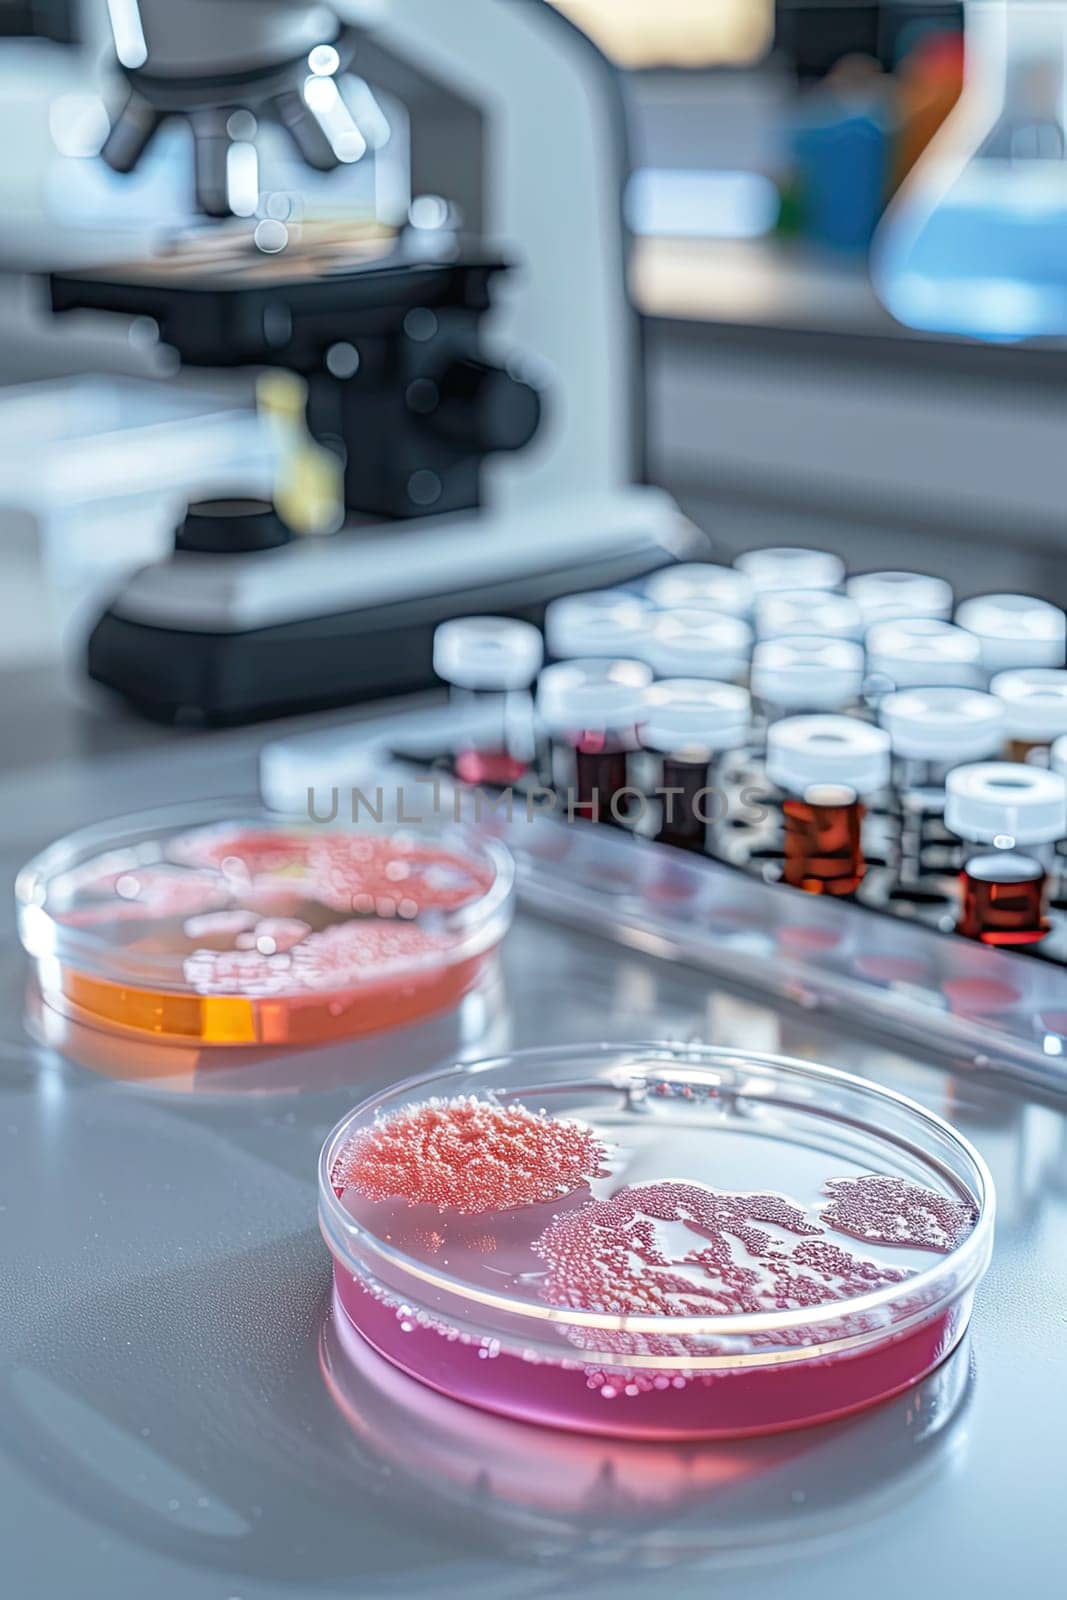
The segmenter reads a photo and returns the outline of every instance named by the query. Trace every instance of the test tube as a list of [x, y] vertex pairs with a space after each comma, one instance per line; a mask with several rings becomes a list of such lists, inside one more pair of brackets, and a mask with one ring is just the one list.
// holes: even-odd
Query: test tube
[[1067, 670], [1050, 668], [1030, 668], [1000, 673], [994, 676], [989, 689], [1002, 705], [1005, 721], [1008, 759], [1015, 762], [1035, 760], [1041, 765], [1054, 740], [1067, 735]]
[[890, 737], [893, 761], [893, 790], [901, 828], [897, 852], [897, 875], [902, 888], [914, 887], [922, 876], [924, 853], [930, 843], [944, 844], [939, 822], [945, 810], [945, 787], [949, 771], [957, 766], [994, 757], [1001, 752], [1004, 734], [1004, 707], [993, 695], [960, 687], [929, 687], [897, 691], [884, 697], [879, 708], [880, 722]]
[[655, 612], [648, 600], [635, 592], [615, 588], [566, 596], [548, 603], [545, 615], [545, 642], [549, 656], [556, 660], [597, 658], [624, 659], [641, 655]]
[[723, 754], [746, 745], [750, 732], [751, 706], [748, 691], [735, 685], [696, 678], [663, 679], [647, 691], [641, 736], [644, 746], [662, 758], [657, 785], [662, 808], [657, 841], [700, 852], [706, 848], [710, 830], [722, 817], [726, 798], [719, 771]]
[[526, 773], [534, 754], [531, 686], [541, 665], [543, 650], [540, 631], [530, 623], [516, 619], [491, 616], [476, 616], [446, 621], [434, 631], [433, 662], [436, 675], [449, 685], [451, 702], [470, 713], [470, 736], [454, 756], [455, 773], [465, 782], [506, 786]]
[[560, 661], [543, 669], [538, 680], [537, 709], [540, 721], [552, 740], [555, 788], [566, 796], [566, 814], [622, 826], [625, 820], [630, 756], [640, 748], [639, 727], [643, 720], [646, 694], [653, 677], [647, 664], [635, 660], [594, 658]]
[[746, 679], [752, 648], [752, 630], [745, 620], [708, 610], [685, 608], [661, 612], [654, 620], [639, 654], [659, 677], [670, 678], [677, 676], [735, 682]]
[[846, 593], [858, 606], [868, 627], [877, 623], [901, 619], [930, 618], [944, 621], [951, 617], [954, 602], [952, 588], [944, 579], [928, 575], [904, 571], [884, 571], [858, 575], [848, 579], [845, 586]]
[[932, 618], [910, 618], [878, 623], [867, 634], [867, 663], [869, 688], [876, 697], [880, 686], [885, 693], [895, 689], [952, 686], [977, 688], [984, 682], [979, 641], [974, 635], [961, 627]]
[[786, 794], [782, 809], [785, 827], [783, 881], [808, 892], [840, 897], [855, 894], [866, 873], [863, 837], [864, 797], [885, 788], [890, 773], [890, 740], [884, 730], [838, 714], [783, 718], [767, 731], [767, 776]]
[[758, 596], [755, 605], [755, 625], [758, 636], [762, 639], [803, 635], [863, 641], [865, 626], [859, 606], [847, 596], [821, 590], [801, 590], [797, 591], [774, 591]]
[[751, 671], [752, 696], [760, 703], [768, 722], [780, 716], [803, 712], [842, 710], [856, 703], [860, 696], [864, 680], [864, 650], [852, 640], [817, 637], [797, 636], [759, 641], [754, 648]]
[[988, 676], [1012, 669], [1035, 667], [1058, 668], [1064, 665], [1067, 646], [1067, 618], [1061, 609], [1039, 598], [1017, 594], [991, 594], [963, 601], [956, 610], [956, 623], [979, 639], [983, 668]]
[[841, 584], [845, 570], [841, 559], [831, 552], [797, 547], [771, 547], [745, 552], [736, 558], [734, 565], [749, 581], [756, 595], [780, 591], [817, 590], [833, 590]]
[[990, 762], [958, 767], [947, 776], [945, 825], [966, 844], [961, 883], [961, 902], [955, 931], [966, 937], [994, 946], [1024, 946], [1038, 942], [1048, 934], [1047, 905], [1049, 873], [1055, 843], [1067, 835], [1067, 783], [1059, 773], [1020, 763]]
[[715, 564], [685, 563], [666, 568], [652, 575], [645, 583], [644, 592], [651, 603], [662, 608], [700, 608], [735, 617], [746, 618], [751, 614], [753, 598], [752, 584], [742, 572]]

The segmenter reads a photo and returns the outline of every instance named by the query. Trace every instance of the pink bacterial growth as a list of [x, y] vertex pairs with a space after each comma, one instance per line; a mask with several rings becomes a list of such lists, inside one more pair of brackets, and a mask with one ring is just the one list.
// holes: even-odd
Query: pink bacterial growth
[[918, 1248], [944, 1253], [954, 1248], [973, 1227], [976, 1217], [972, 1207], [949, 1196], [941, 1195], [894, 1176], [867, 1175], [854, 1179], [835, 1179], [825, 1184], [831, 1203], [821, 1211], [822, 1222], [838, 1231], [867, 1242]]
[[82, 902], [62, 914], [64, 926], [83, 928], [105, 926], [111, 922], [146, 922], [171, 917], [198, 917], [226, 904], [230, 893], [215, 874], [207, 871], [185, 871], [166, 865], [149, 865], [117, 873], [111, 872], [87, 883], [87, 887], [106, 895], [106, 899]]
[[337, 911], [400, 917], [416, 915], [431, 910], [455, 910], [487, 892], [491, 876], [472, 862], [463, 861], [453, 853], [405, 841], [397, 836], [322, 833], [312, 839], [308, 853], [309, 892], [315, 900]]
[[338, 1194], [350, 1187], [371, 1201], [402, 1198], [412, 1205], [426, 1204], [470, 1215], [499, 1212], [564, 1196], [603, 1172], [604, 1148], [589, 1128], [578, 1122], [553, 1118], [518, 1105], [496, 1106], [467, 1096], [445, 1101], [432, 1101], [392, 1117], [356, 1136], [341, 1156], [332, 1178]]
[[[541, 1294], [553, 1306], [635, 1315], [702, 1316], [814, 1307], [905, 1280], [906, 1272], [861, 1259], [821, 1236], [824, 1231], [786, 1198], [773, 1193], [731, 1194], [684, 1182], [659, 1182], [623, 1188], [608, 1200], [597, 1200], [557, 1216], [532, 1246], [549, 1267]], [[700, 1351], [687, 1340], [611, 1335], [598, 1331], [589, 1338], [596, 1347], [634, 1354], [683, 1355]], [[692, 1246], [670, 1255], [656, 1242], [659, 1223], [683, 1223]], [[796, 1244], [780, 1241], [779, 1231], [798, 1236]], [[568, 1335], [578, 1344], [580, 1329]]]
[[295, 830], [254, 828], [227, 824], [192, 830], [173, 839], [167, 849], [172, 859], [183, 864], [222, 870], [228, 875], [252, 878], [259, 874], [296, 873], [306, 867], [309, 845], [309, 834]]

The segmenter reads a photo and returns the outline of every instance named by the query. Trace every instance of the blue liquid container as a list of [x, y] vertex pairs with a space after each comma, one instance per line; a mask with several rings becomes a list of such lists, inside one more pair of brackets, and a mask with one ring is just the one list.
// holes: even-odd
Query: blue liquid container
[[809, 109], [794, 129], [791, 142], [804, 234], [810, 241], [844, 252], [866, 251], [882, 211], [889, 174], [889, 144], [882, 108], [875, 94], [838, 99], [826, 93], [816, 109]]
[[888, 209], [872, 249], [872, 277], [885, 305], [898, 320], [912, 327], [998, 341], [1067, 336], [1067, 8], [1066, 0], [969, 0], [966, 11], [966, 79], [962, 98]]

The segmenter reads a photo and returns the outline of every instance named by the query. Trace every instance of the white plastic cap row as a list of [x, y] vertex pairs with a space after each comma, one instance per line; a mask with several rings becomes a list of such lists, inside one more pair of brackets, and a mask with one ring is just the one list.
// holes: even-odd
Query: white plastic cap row
[[751, 727], [751, 700], [745, 688], [698, 678], [665, 679], [654, 684], [647, 664], [631, 660], [587, 659], [554, 663], [543, 670], [538, 681], [537, 709], [541, 722], [551, 734], [565, 734], [584, 729], [602, 732], [627, 732], [640, 728], [642, 741], [650, 748], [665, 753], [696, 744], [712, 752], [739, 747], [747, 742]]
[[962, 628], [935, 618], [906, 618], [874, 624], [867, 635], [867, 669], [872, 680], [885, 679], [896, 689], [915, 687], [948, 686], [977, 687], [981, 679], [981, 654], [978, 640]]
[[925, 687], [898, 691], [885, 697], [879, 708], [880, 721], [889, 735], [894, 753], [902, 758], [948, 764], [979, 760], [997, 755], [1003, 743], [1005, 728], [1004, 706], [994, 695], [961, 687]]
[[987, 762], [957, 767], [946, 778], [945, 826], [963, 840], [1006, 847], [1053, 842], [1067, 836], [1067, 783], [1061, 773], [1024, 764], [1001, 762]]
[[[1061, 609], [1037, 598], [1011, 594], [987, 595], [961, 603], [954, 624], [944, 620], [952, 595], [944, 581], [920, 574], [884, 572], [849, 579], [845, 595], [829, 592], [843, 575], [840, 560], [828, 552], [800, 549], [748, 551], [733, 569], [700, 564], [670, 568], [649, 578], [644, 596], [621, 588], [568, 596], [548, 604], [544, 631], [550, 654], [559, 659], [642, 659], [660, 676], [681, 675], [727, 681], [743, 677], [752, 651], [753, 631], [745, 617], [754, 609], [758, 642], [752, 660], [753, 691], [780, 708], [835, 709], [853, 702], [864, 688], [864, 667], [872, 684], [899, 690], [924, 687], [981, 687], [997, 673], [996, 694], [1005, 701], [1009, 732], [1041, 740], [1067, 732], [1067, 690], [1055, 678], [1067, 650], [1067, 618]], [[442, 624], [435, 639], [435, 668], [446, 681], [470, 688], [514, 688], [526, 686], [536, 673], [543, 647], [530, 624], [484, 616]], [[866, 661], [859, 642], [866, 632]]]
[[966, 600], [957, 609], [954, 625], [947, 622], [931, 608], [928, 614], [915, 613], [873, 623], [867, 635], [868, 671], [890, 678], [898, 688], [954, 685], [978, 687], [992, 674], [1011, 669], [1038, 667], [1061, 667], [1064, 662], [1067, 619], [1060, 609], [1032, 596], [1001, 594]]
[[826, 551], [795, 547], [772, 547], [745, 552], [736, 558], [734, 565], [749, 581], [755, 594], [762, 595], [783, 591], [816, 590], [834, 590], [841, 584], [845, 575], [844, 564], [838, 556]]
[[664, 754], [694, 746], [715, 752], [739, 748], [748, 742], [751, 730], [751, 701], [748, 692], [739, 686], [696, 678], [663, 679], [654, 685], [646, 693], [641, 732], [642, 742], [648, 748]]
[[545, 639], [549, 654], [558, 659], [603, 657], [641, 657], [655, 613], [649, 599], [627, 590], [608, 589], [571, 595], [549, 602], [545, 615]]
[[951, 587], [945, 580], [925, 574], [893, 570], [858, 575], [848, 580], [845, 586], [846, 594], [859, 608], [868, 627], [877, 623], [899, 619], [930, 618], [943, 621], [951, 617], [954, 599]]
[[829, 785], [850, 789], [858, 796], [868, 795], [887, 786], [890, 772], [890, 738], [885, 731], [847, 716], [820, 715], [785, 718], [768, 728], [766, 768], [768, 777], [783, 790], [801, 797], [814, 786]]
[[512, 691], [527, 688], [537, 675], [543, 661], [543, 646], [540, 631], [532, 624], [516, 619], [488, 616], [474, 616], [448, 621], [438, 626], [434, 633], [433, 668], [443, 681], [458, 687], [474, 690]]
[[954, 625], [932, 616], [914, 616], [873, 623], [867, 635], [868, 669], [871, 674], [887, 678], [898, 688], [938, 686], [982, 686], [990, 675], [1014, 669], [1049, 669], [1063, 667], [1067, 637], [1067, 618], [1062, 610], [1038, 598], [1000, 593], [964, 601], [957, 609]]
[[544, 668], [538, 680], [536, 703], [539, 718], [549, 733], [562, 734], [582, 730], [613, 732], [633, 729], [644, 720], [645, 696], [652, 682], [652, 671], [645, 663], [629, 659], [585, 658], [557, 662]]
[[1067, 648], [1067, 617], [1062, 609], [1032, 596], [1005, 593], [986, 595], [963, 601], [957, 609], [956, 622], [979, 640], [983, 668], [988, 673], [1031, 667], [1059, 668], [1064, 665]]
[[751, 687], [753, 696], [781, 709], [836, 710], [851, 704], [859, 697], [864, 683], [865, 659], [862, 646], [851, 640], [817, 637], [794, 637], [761, 641], [754, 649], [751, 668]]
[[1001, 706], [1008, 735], [1019, 740], [1045, 743], [1067, 734], [1067, 670], [1050, 668], [1032, 668], [999, 673], [992, 679], [990, 690]]
[[658, 676], [689, 675], [729, 681], [745, 675], [752, 646], [752, 630], [745, 620], [700, 606], [678, 607], [657, 612], [648, 600], [625, 591], [611, 590], [567, 597], [550, 603], [546, 611], [546, 638], [550, 654], [558, 659], [603, 657], [639, 659], [648, 664]]
[[880, 703], [880, 720], [890, 735], [895, 753], [903, 757], [947, 763], [974, 762], [997, 755], [1007, 737], [1049, 744], [1058, 736], [1067, 737], [1067, 670], [1030, 669], [994, 676], [990, 694], [964, 688], [938, 687], [904, 690], [889, 695]]
[[756, 597], [787, 591], [826, 591], [838, 588], [844, 576], [844, 567], [839, 557], [826, 551], [805, 548], [777, 547], [746, 552], [738, 556], [733, 567], [701, 563], [678, 564], [652, 575], [645, 584], [645, 594], [657, 607], [701, 607], [738, 617], [749, 617]]
[[755, 608], [756, 630], [760, 638], [820, 636], [861, 641], [865, 633], [865, 623], [859, 606], [847, 596], [819, 590], [769, 592], [757, 598]]
[[743, 677], [748, 668], [752, 647], [752, 630], [744, 620], [708, 610], [686, 608], [666, 611], [655, 618], [641, 654], [659, 677], [686, 676], [728, 681]]
[[694, 563], [675, 565], [654, 574], [645, 583], [645, 594], [653, 604], [664, 609], [677, 607], [709, 609], [724, 614], [746, 619], [750, 615], [753, 603], [753, 590], [749, 579], [739, 570], [713, 564]]
[[[738, 556], [733, 569], [711, 564], [684, 564], [662, 570], [646, 580], [644, 596], [628, 590], [609, 590], [567, 597], [549, 605], [546, 624], [549, 648], [555, 654], [592, 653], [601, 646], [595, 631], [602, 623], [610, 628], [604, 643], [620, 648], [626, 614], [639, 632], [642, 609], [708, 609], [733, 618], [747, 618], [755, 606], [758, 634], [771, 638], [799, 632], [856, 638], [881, 623], [927, 620], [946, 624], [952, 612], [952, 590], [945, 580], [925, 574], [897, 571], [862, 574], [847, 580], [844, 594], [835, 594], [845, 576], [841, 559], [828, 551], [786, 547], [750, 551]], [[1000, 592], [963, 601], [956, 611], [955, 624], [979, 641], [979, 659], [986, 673], [1029, 667], [1062, 667], [1067, 657], [1067, 618], [1061, 608], [1033, 596]], [[825, 626], [813, 620], [825, 616]]]

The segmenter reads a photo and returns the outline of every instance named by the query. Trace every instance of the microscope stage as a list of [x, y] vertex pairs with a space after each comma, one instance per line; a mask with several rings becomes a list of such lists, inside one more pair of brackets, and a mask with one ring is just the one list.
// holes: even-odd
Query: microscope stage
[[111, 266], [54, 273], [50, 279], [53, 312], [99, 311], [150, 317], [158, 323], [161, 340], [175, 348], [185, 364], [223, 367], [270, 363], [308, 371], [321, 366], [322, 353], [334, 340], [376, 335], [411, 308], [455, 308], [482, 313], [489, 306], [489, 280], [508, 265], [500, 256], [477, 251], [452, 259], [424, 259], [391, 246], [391, 241], [354, 232], [349, 240], [340, 237], [324, 255], [321, 244], [266, 256], [245, 243], [228, 250], [207, 248]]

